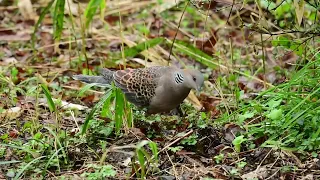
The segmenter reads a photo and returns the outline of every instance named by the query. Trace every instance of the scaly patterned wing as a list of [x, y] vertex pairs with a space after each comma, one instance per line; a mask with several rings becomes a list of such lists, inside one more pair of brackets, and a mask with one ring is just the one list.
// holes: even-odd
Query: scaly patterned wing
[[159, 66], [154, 66], [154, 67], [134, 69], [119, 70], [114, 73], [114, 81], [117, 87], [118, 87], [125, 93], [127, 100], [140, 107], [145, 107], [149, 106], [151, 100], [155, 95], [155, 90], [157, 87], [159, 79], [165, 71], [167, 67]]

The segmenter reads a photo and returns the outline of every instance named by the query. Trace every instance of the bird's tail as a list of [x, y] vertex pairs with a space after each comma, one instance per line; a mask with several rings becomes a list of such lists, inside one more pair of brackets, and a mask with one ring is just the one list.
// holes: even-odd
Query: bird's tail
[[105, 68], [101, 68], [99, 71], [101, 75], [102, 76], [97, 76], [79, 75], [75, 75], [74, 74], [73, 79], [81, 81], [85, 83], [92, 84], [96, 84], [96, 85], [105, 87], [106, 86], [110, 86], [113, 80], [113, 74], [114, 72], [110, 70]]
[[93, 83], [98, 85], [99, 86], [110, 86], [111, 82], [106, 79], [102, 76], [97, 76], [81, 75], [75, 75], [74, 74], [73, 79], [78, 80], [85, 83], [91, 84]]

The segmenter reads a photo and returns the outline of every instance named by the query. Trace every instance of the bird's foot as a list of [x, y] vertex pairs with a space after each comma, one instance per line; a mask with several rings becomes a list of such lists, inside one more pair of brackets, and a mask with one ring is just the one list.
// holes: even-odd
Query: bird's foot
[[180, 117], [185, 117], [185, 115], [182, 110], [180, 104], [179, 106], [172, 110], [171, 111], [169, 114], [173, 116], [174, 115], [176, 115]]

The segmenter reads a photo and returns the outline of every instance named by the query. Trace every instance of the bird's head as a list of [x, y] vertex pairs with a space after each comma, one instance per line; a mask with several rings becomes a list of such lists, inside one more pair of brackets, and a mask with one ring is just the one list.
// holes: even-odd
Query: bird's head
[[202, 73], [198, 70], [192, 69], [185, 69], [184, 72], [185, 78], [186, 76], [186, 80], [185, 82], [186, 86], [197, 91], [198, 93], [200, 92], [202, 87], [204, 83], [204, 77]]

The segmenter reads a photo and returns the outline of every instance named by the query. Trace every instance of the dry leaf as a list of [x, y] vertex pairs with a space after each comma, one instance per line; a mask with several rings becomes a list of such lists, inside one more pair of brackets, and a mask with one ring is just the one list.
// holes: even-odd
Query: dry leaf
[[16, 58], [12, 57], [7, 57], [9, 58], [3, 58], [3, 64], [0, 64], [4, 66], [5, 65], [16, 64], [18, 62]]
[[14, 107], [9, 109], [8, 109], [1, 113], [0, 114], [0, 119], [5, 120], [3, 119], [8, 119], [10, 120], [18, 118], [21, 114], [22, 110], [21, 107]]
[[304, 0], [294, 0], [294, 4], [297, 20], [297, 22], [300, 27], [302, 20], [304, 12], [304, 8], [305, 2]]
[[[84, 106], [77, 104], [70, 103], [65, 101], [61, 101], [61, 105], [62, 109], [72, 109], [83, 110], [89, 108], [86, 106]], [[47, 99], [43, 98], [40, 98], [39, 100], [40, 104], [48, 107]], [[56, 99], [52, 98], [55, 103], [58, 102], [58, 99]]]
[[256, 170], [248, 173], [241, 176], [241, 178], [247, 180], [251, 179], [255, 179], [259, 178], [264, 179], [268, 177], [269, 176], [267, 167], [265, 166], [263, 166]]
[[154, 9], [157, 13], [160, 13], [167, 10], [172, 8], [173, 7], [178, 5], [181, 1], [182, 0], [163, 0], [161, 4], [159, 2], [158, 6], [155, 6]]
[[30, 0], [19, 0], [17, 5], [19, 9], [20, 12], [25, 20], [35, 20], [36, 16], [36, 14], [33, 10], [32, 4]]

